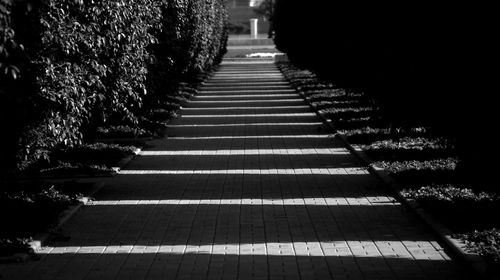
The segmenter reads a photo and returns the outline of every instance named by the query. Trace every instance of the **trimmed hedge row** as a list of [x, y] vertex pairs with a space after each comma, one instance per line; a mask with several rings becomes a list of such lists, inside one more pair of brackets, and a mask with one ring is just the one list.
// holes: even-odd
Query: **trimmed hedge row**
[[97, 127], [110, 124], [138, 126], [148, 110], [146, 105], [155, 104], [168, 96], [176, 95], [180, 85], [191, 77], [209, 70], [220, 61], [225, 51], [227, 15], [223, 0], [198, 1], [194, 0], [118, 0], [114, 1], [66, 0], [18, 1], [0, 0], [0, 92], [5, 101], [0, 106], [0, 123], [9, 130], [3, 134], [2, 145], [8, 149], [2, 151], [3, 164], [10, 170], [23, 170], [38, 160], [46, 158], [50, 150], [57, 146], [71, 146], [78, 145], [95, 135]]
[[484, 156], [475, 148], [484, 139], [476, 139], [475, 131], [493, 137], [492, 127], [497, 126], [493, 120], [496, 116], [496, 102], [491, 102], [493, 93], [499, 87], [495, 82], [498, 43], [494, 39], [495, 29], [493, 9], [469, 3], [404, 3], [380, 2], [369, 4], [349, 3], [345, 1], [318, 1], [277, 0], [274, 17], [275, 41], [278, 49], [286, 53], [294, 65], [312, 70], [321, 78], [335, 82], [338, 86], [359, 89], [374, 97], [382, 106], [385, 114], [390, 115], [395, 127], [407, 125], [434, 126], [456, 138], [464, 157], [475, 161]]

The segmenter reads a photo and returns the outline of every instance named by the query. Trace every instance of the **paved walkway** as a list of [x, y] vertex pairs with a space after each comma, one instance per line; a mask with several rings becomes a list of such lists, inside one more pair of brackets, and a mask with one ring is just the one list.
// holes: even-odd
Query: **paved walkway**
[[382, 188], [376, 178], [370, 175], [341, 144], [330, 136], [321, 123], [295, 91], [291, 89], [273, 64], [264, 62], [242, 63], [225, 63], [198, 95], [182, 111], [182, 116], [171, 123], [167, 138], [155, 141], [119, 175], [108, 180], [107, 185], [92, 202], [69, 221], [63, 229], [69, 240], [54, 241], [42, 253], [42, 260], [22, 264], [0, 265], [0, 274], [5, 279], [304, 279], [459, 279], [460, 270], [423, 226]]

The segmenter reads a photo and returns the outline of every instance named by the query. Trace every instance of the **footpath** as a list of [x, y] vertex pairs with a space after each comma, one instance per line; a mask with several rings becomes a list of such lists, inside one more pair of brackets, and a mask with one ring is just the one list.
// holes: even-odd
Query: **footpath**
[[372, 176], [342, 144], [330, 135], [327, 128], [285, 80], [272, 61], [260, 59], [232, 59], [225, 62], [194, 98], [181, 111], [179, 117], [170, 123], [166, 138], [151, 141], [146, 149], [115, 177], [106, 179], [105, 186], [95, 197], [63, 226], [63, 234], [70, 238], [54, 239], [40, 252], [41, 260], [0, 265], [0, 279], [461, 279], [463, 272], [421, 222], [392, 197], [376, 177]]

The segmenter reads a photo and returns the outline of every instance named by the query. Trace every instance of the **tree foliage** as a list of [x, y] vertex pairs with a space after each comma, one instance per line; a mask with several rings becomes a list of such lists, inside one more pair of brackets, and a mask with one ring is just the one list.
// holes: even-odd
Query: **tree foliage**
[[223, 0], [196, 1], [192, 0], [123, 0], [107, 1], [85, 0], [59, 0], [23, 1], [0, 0], [0, 92], [6, 101], [2, 104], [1, 122], [14, 130], [3, 142], [9, 147], [7, 164], [21, 170], [45, 156], [53, 147], [78, 145], [99, 126], [107, 123], [137, 125], [143, 112], [143, 106], [149, 90], [153, 99], [167, 94], [175, 94], [175, 89], [184, 78], [207, 70], [220, 61], [225, 49], [227, 15]]
[[416, 125], [433, 126], [445, 131], [452, 137], [456, 137], [464, 157], [481, 157], [477, 149], [478, 142], [469, 130], [474, 129], [491, 136], [495, 107], [490, 94], [498, 88], [494, 78], [498, 71], [491, 70], [498, 60], [497, 43], [492, 35], [496, 33], [495, 17], [486, 6], [458, 3], [449, 4], [421, 2], [417, 3], [385, 1], [368, 4], [352, 3], [344, 1], [312, 1], [306, 3], [298, 0], [278, 0], [275, 9], [274, 25], [276, 34], [275, 42], [279, 50], [287, 53], [288, 57], [296, 66], [311, 69], [322, 78], [335, 82], [339, 86], [363, 90], [379, 101], [385, 113], [396, 122], [393, 126]]

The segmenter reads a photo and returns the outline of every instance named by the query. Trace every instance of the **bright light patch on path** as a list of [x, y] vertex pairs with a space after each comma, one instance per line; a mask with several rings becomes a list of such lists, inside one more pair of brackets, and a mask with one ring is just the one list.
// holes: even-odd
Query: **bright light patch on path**
[[[284, 88], [282, 89], [248, 89], [236, 90], [232, 89], [228, 90], [203, 90], [199, 93], [201, 94], [218, 93], [264, 93], [289, 92], [297, 92], [293, 89], [290, 89]], [[264, 96], [272, 96], [272, 94], [261, 94]], [[240, 96], [246, 96], [244, 95], [237, 95]], [[252, 96], [258, 96], [256, 95], [249, 95]], [[230, 96], [228, 95], [223, 95], [226, 96]]]
[[246, 91], [253, 92], [257, 91], [264, 92], [272, 92], [276, 90], [286, 90], [290, 89], [290, 87], [286, 85], [276, 84], [278, 85], [268, 85], [252, 84], [250, 85], [246, 85], [240, 86], [242, 85], [226, 86], [205, 86], [201, 87], [201, 92], [205, 93], [206, 92], [228, 92], [235, 91], [233, 90], [237, 89], [240, 91]]
[[[203, 99], [208, 98], [206, 99], [215, 98], [239, 98], [260, 97], [295, 97], [299, 95], [295, 93], [291, 94], [238, 94], [234, 95], [230, 94], [218, 95], [200, 95], [196, 96], [196, 99]], [[260, 91], [256, 91], [254, 92], [258, 92]], [[272, 92], [276, 92], [278, 91], [274, 91]]]
[[272, 93], [281, 92], [296, 93], [298, 92], [286, 86], [262, 86], [257, 84], [253, 85], [238, 87], [233, 86], [227, 87], [229, 86], [223, 87], [204, 87], [200, 89], [199, 94], [204, 94], [224, 93], [222, 94], [231, 93]]
[[[212, 244], [192, 245], [188, 244], [170, 245], [150, 245], [146, 244], [97, 246], [70, 246], [62, 248], [54, 247], [48, 247], [37, 253], [51, 255], [72, 253], [73, 254], [155, 254], [178, 255], [188, 254], [203, 255], [241, 255], [256, 256], [305, 257], [320, 256], [343, 257], [370, 258], [377, 257], [390, 259], [392, 258], [400, 260], [437, 260], [446, 261], [441, 255], [437, 254], [433, 255], [414, 253], [411, 250], [401, 255], [394, 252], [377, 250], [378, 246], [375, 242], [362, 242], [362, 248], [370, 248], [370, 255], [365, 251], [361, 251], [355, 246], [361, 242], [357, 241], [348, 241], [328, 242], [332, 245], [327, 248], [323, 249], [325, 242], [274, 242], [262, 243], [220, 244]], [[405, 248], [404, 241], [400, 242], [388, 241], [381, 240], [376, 242], [382, 244], [386, 243], [390, 244], [399, 245], [399, 247]], [[421, 244], [426, 244], [430, 241], [420, 240], [416, 240]]]
[[330, 134], [313, 134], [311, 135], [265, 135], [259, 136], [255, 135], [255, 136], [250, 135], [240, 136], [211, 136], [189, 137], [168, 137], [168, 139], [175, 140], [214, 140], [219, 139], [223, 140], [236, 139], [284, 139], [291, 138], [289, 139], [304, 138], [329, 138], [334, 136]]
[[285, 123], [245, 123], [223, 124], [202, 124], [180, 125], [168, 125], [166, 126], [171, 128], [194, 127], [235, 127], [256, 126], [308, 126], [321, 125], [324, 123], [320, 122], [312, 122], [308, 123], [298, 122], [295, 123], [289, 122]]
[[395, 199], [384, 196], [375, 196], [373, 197], [352, 198], [340, 197], [328, 197], [308, 198], [272, 199], [257, 199], [253, 198], [243, 199], [203, 199], [159, 200], [101, 200], [91, 201], [85, 205], [94, 206], [107, 206], [120, 205], [124, 206], [129, 205], [239, 205], [262, 206], [268, 205], [271, 206], [275, 205], [286, 206], [306, 205], [317, 206], [329, 206], [366, 205], [385, 206], [400, 205]]
[[245, 82], [247, 81], [241, 82], [226, 82], [228, 83], [212, 82], [209, 81], [204, 84], [203, 85], [204, 88], [225, 88], [232, 87], [230, 88], [237, 87], [235, 88], [248, 87], [260, 87], [275, 86], [279, 85], [283, 86], [284, 85], [288, 85], [288, 83], [286, 82], [274, 81], [253, 81]]
[[121, 170], [117, 173], [124, 175], [186, 175], [190, 174], [197, 175], [207, 175], [212, 174], [219, 175], [223, 174], [244, 175], [350, 175], [348, 176], [357, 175], [365, 175], [369, 174], [367, 170], [363, 168], [302, 168], [280, 169], [236, 169], [214, 170]]
[[219, 115], [221, 114], [213, 115], [183, 115], [180, 117], [185, 118], [226, 118], [247, 117], [297, 117], [304, 116], [313, 117], [317, 115], [314, 113], [277, 113], [275, 114], [235, 114]]
[[205, 103], [276, 103], [297, 102], [304, 102], [304, 100], [302, 99], [296, 98], [298, 99], [282, 99], [262, 100], [227, 100], [219, 101], [199, 100], [194, 100], [190, 101], [190, 104]]
[[332, 148], [328, 149], [247, 149], [217, 150], [193, 150], [177, 151], [179, 150], [171, 151], [141, 151], [139, 155], [146, 156], [159, 156], [200, 155], [200, 156], [207, 155], [348, 155], [349, 153], [347, 149], [339, 148]]
[[269, 107], [262, 106], [258, 106], [252, 107], [254, 106], [245, 106], [225, 107], [205, 107], [201, 108], [187, 107], [183, 107], [182, 110], [234, 110], [262, 110], [283, 109], [307, 109], [310, 107], [307, 105], [299, 105], [295, 106], [267, 106]]

